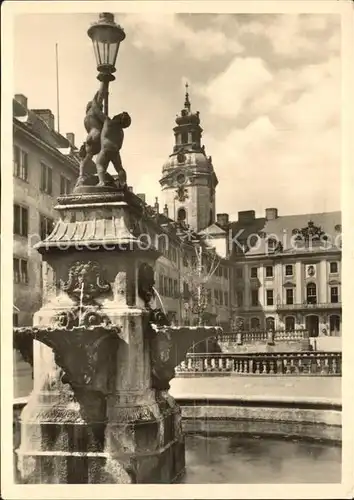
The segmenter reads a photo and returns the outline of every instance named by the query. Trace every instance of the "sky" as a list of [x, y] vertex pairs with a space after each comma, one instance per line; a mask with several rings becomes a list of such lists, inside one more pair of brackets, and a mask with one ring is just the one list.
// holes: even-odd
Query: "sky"
[[[147, 201], [152, 204], [157, 196], [161, 199], [159, 181], [163, 164], [172, 152], [174, 119], [184, 103], [184, 84], [188, 80], [192, 109], [200, 111], [206, 154], [211, 155], [219, 183], [216, 193], [216, 211], [229, 213], [232, 220], [237, 219], [237, 211], [253, 209], [261, 217], [266, 207], [277, 207], [280, 215], [299, 213], [313, 213], [340, 209], [341, 122], [341, 38], [339, 14], [160, 14], [156, 13], [115, 13], [115, 20], [124, 28], [126, 35], [118, 54], [116, 80], [110, 85], [110, 115], [127, 110], [132, 118], [132, 126], [125, 131], [125, 141], [121, 152], [128, 179], [136, 193], [146, 193]], [[98, 88], [96, 65], [91, 41], [87, 35], [87, 28], [99, 15], [91, 14], [23, 14], [16, 16], [14, 26], [14, 93], [27, 95], [29, 108], [50, 108], [57, 117], [56, 94], [55, 45], [58, 42], [59, 64], [60, 133], [74, 132], [79, 147], [85, 138], [83, 122], [85, 107]]]

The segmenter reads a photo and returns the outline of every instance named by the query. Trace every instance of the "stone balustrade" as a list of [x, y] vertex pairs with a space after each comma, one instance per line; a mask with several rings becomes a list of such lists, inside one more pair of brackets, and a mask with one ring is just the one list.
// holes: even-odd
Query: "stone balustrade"
[[189, 374], [199, 374], [214, 373], [215, 375], [222, 374], [249, 375], [300, 375], [308, 376], [312, 375], [321, 376], [341, 376], [341, 371], [342, 357], [340, 352], [325, 352], [327, 353], [307, 351], [308, 352], [258, 353], [233, 354], [219, 353], [212, 354], [188, 353], [186, 359], [180, 365], [176, 367], [176, 376], [185, 376]]
[[305, 329], [297, 329], [292, 331], [278, 330], [273, 331], [259, 330], [254, 330], [239, 332], [238, 333], [224, 334], [218, 336], [217, 340], [221, 342], [232, 342], [246, 344], [256, 342], [268, 342], [271, 336], [274, 341], [296, 341], [307, 340], [309, 337], [308, 331]]

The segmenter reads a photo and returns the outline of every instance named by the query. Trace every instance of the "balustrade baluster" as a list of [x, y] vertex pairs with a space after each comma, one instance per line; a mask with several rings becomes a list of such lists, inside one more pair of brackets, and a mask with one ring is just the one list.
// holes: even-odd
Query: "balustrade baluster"
[[256, 368], [255, 372], [256, 374], [260, 374], [260, 361], [258, 360], [256, 360]]
[[244, 359], [243, 362], [243, 373], [248, 373], [248, 363], [246, 359]]
[[215, 371], [216, 363], [216, 361], [214, 357], [212, 357], [211, 360], [211, 370], [214, 371]]
[[274, 370], [274, 361], [272, 360], [271, 359], [269, 363], [270, 367], [269, 372], [270, 374], [274, 374], [275, 373]]
[[332, 374], [336, 374], [337, 372], [337, 361], [335, 355], [332, 359], [332, 368], [331, 372]]
[[248, 372], [252, 374], [253, 374], [253, 359], [249, 359], [248, 362]]
[[267, 374], [267, 361], [266, 359], [262, 359], [262, 374]]
[[218, 360], [218, 367], [220, 371], [223, 371], [223, 359], [221, 356]]

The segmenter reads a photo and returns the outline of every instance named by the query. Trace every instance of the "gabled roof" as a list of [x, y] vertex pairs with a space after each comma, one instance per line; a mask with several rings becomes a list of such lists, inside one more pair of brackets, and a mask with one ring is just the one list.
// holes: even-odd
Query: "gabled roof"
[[79, 161], [77, 148], [73, 148], [68, 139], [49, 127], [46, 122], [33, 111], [25, 108], [21, 103], [13, 99], [13, 115], [14, 123], [18, 125], [22, 129], [30, 133], [33, 137], [37, 138], [49, 147], [54, 149], [63, 156], [71, 160], [71, 163], [77, 164], [78, 168]]
[[225, 235], [226, 233], [226, 231], [217, 224], [215, 223], [213, 223], [213, 224], [199, 232], [198, 234], [201, 235], [209, 235], [213, 236], [220, 235]]

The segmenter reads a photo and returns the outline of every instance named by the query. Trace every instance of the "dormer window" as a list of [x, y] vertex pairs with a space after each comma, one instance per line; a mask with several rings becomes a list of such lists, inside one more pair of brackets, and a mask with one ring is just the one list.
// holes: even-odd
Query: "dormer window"
[[276, 250], [277, 246], [277, 240], [273, 238], [268, 238], [267, 241], [267, 248], [269, 252], [274, 252]]

